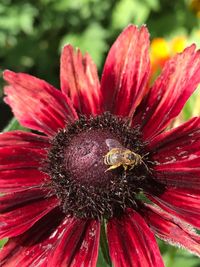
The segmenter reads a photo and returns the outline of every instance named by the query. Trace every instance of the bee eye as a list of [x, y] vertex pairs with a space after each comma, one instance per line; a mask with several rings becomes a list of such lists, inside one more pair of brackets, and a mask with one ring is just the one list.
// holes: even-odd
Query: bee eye
[[129, 161], [130, 160], [134, 160], [134, 155], [130, 153], [128, 156]]

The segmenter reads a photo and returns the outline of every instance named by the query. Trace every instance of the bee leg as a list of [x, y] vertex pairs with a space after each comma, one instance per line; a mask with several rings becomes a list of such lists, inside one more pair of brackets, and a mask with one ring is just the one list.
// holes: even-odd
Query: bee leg
[[128, 169], [131, 170], [134, 168], [134, 165], [133, 165]]
[[127, 165], [123, 165], [123, 167], [125, 171], [126, 172], [128, 168], [128, 166]]
[[106, 172], [113, 169], [117, 168], [122, 164], [115, 164], [117, 165], [113, 165], [108, 168], [105, 172]]

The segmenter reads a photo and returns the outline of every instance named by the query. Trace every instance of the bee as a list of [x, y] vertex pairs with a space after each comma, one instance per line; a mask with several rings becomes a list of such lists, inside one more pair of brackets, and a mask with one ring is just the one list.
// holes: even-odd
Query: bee
[[105, 164], [110, 166], [106, 171], [110, 170], [123, 166], [123, 167], [125, 171], [129, 168], [130, 170], [134, 168], [135, 166], [143, 164], [147, 167], [143, 160], [143, 158], [138, 154], [122, 146], [117, 140], [111, 139], [106, 139], [106, 141], [105, 141], [109, 149], [109, 151], [104, 157], [104, 162]]

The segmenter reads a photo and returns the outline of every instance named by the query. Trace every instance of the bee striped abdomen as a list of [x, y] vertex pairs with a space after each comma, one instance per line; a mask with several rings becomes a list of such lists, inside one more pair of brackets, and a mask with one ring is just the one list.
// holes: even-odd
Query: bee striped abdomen
[[106, 154], [104, 159], [104, 163], [108, 165], [114, 165], [119, 163], [121, 159], [121, 157], [120, 153], [117, 152], [118, 149], [116, 148], [117, 149], [113, 149]]
[[[134, 167], [143, 163], [142, 158], [139, 154], [137, 154], [130, 150], [122, 147], [118, 148], [114, 147], [116, 148], [113, 148], [106, 154], [104, 158], [104, 162], [105, 164], [111, 166], [105, 171], [111, 170], [117, 168], [121, 166], [125, 169], [125, 171], [129, 168], [130, 170], [134, 168]], [[108, 139], [109, 142], [114, 141], [109, 139]]]

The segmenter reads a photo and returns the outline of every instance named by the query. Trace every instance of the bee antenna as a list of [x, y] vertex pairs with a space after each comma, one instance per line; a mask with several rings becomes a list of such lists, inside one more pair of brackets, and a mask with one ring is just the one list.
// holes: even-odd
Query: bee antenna
[[144, 158], [146, 156], [150, 154], [150, 152], [148, 152], [141, 157]]
[[150, 169], [149, 168], [146, 163], [142, 160], [142, 162], [148, 172], [151, 173]]

